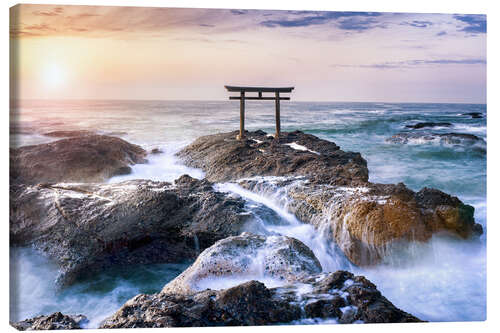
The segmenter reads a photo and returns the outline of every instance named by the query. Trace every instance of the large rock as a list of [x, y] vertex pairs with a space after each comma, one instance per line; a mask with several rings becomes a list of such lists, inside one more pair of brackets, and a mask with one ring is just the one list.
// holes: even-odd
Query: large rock
[[262, 236], [244, 233], [238, 236], [229, 237], [219, 241], [201, 253], [193, 264], [180, 275], [165, 286], [161, 292], [180, 294], [192, 294], [203, 289], [201, 285], [204, 279], [209, 279], [229, 277], [233, 279], [237, 277], [247, 279], [251, 277], [271, 279], [293, 282], [315, 273], [320, 273], [322, 269], [318, 260], [310, 249], [297, 239], [284, 236]]
[[11, 183], [24, 183], [29, 184], [67, 182], [102, 182], [116, 175], [127, 174], [131, 172], [130, 164], [145, 163], [147, 152], [137, 145], [131, 144], [119, 138], [100, 135], [83, 135], [42, 144], [10, 149], [10, 177]]
[[[339, 246], [353, 263], [360, 265], [374, 264], [385, 258], [396, 247], [404, 246], [410, 241], [427, 241], [434, 233], [445, 232], [465, 239], [482, 233], [482, 227], [475, 223], [473, 216], [474, 208], [461, 202], [458, 198], [450, 196], [438, 190], [424, 189], [417, 193], [407, 189], [404, 184], [392, 185], [375, 184], [368, 182], [368, 171], [365, 160], [357, 153], [343, 152], [333, 143], [299, 132], [283, 133], [278, 141], [261, 131], [247, 132], [247, 140], [235, 140], [236, 132], [206, 136], [198, 139], [178, 154], [189, 164], [203, 169], [209, 178], [215, 181], [239, 181], [240, 185], [255, 192], [276, 192], [277, 188], [286, 187], [287, 208], [303, 221], [312, 224], [329, 235]], [[276, 181], [270, 181], [258, 176], [287, 176]], [[468, 139], [468, 135], [458, 135], [458, 137]]]
[[213, 190], [212, 184], [205, 180], [199, 181], [186, 175], [179, 178], [175, 184], [144, 180], [135, 180], [112, 184], [48, 184], [30, 185], [20, 184], [11, 186], [10, 221], [10, 238], [12, 246], [32, 246], [59, 263], [61, 274], [59, 281], [63, 284], [69, 284], [80, 276], [105, 269], [113, 265], [160, 262], [178, 262], [184, 260], [193, 260], [201, 250], [228, 236], [240, 234], [244, 225], [251, 216], [244, 210], [244, 201]]
[[435, 189], [424, 188], [418, 192], [411, 191], [402, 183], [396, 185], [367, 183], [363, 186], [338, 186], [310, 184], [303, 180], [281, 180], [271, 182], [263, 178], [240, 180], [241, 186], [258, 193], [274, 193], [278, 187], [285, 187], [287, 195], [287, 208], [301, 220], [310, 223], [334, 240], [350, 261], [358, 265], [370, 265], [375, 264], [407, 245], [409, 241], [428, 241], [435, 233], [447, 233], [464, 239], [482, 234], [482, 227], [474, 222], [474, 207], [464, 204], [457, 198]]
[[78, 329], [82, 329], [82, 326], [88, 322], [87, 318], [82, 315], [65, 315], [59, 312], [57, 312], [50, 315], [44, 316], [44, 315], [24, 320], [19, 322], [11, 323], [12, 326], [18, 330], [30, 330], [61, 330]]
[[237, 132], [226, 133], [204, 136], [197, 139], [191, 144], [178, 153], [187, 165], [203, 169], [206, 173], [206, 177], [213, 182], [229, 181], [245, 177], [262, 176], [308, 176], [311, 182], [341, 185], [364, 182], [368, 181], [368, 171], [366, 162], [359, 153], [345, 152], [332, 142], [320, 139], [311, 135], [297, 131], [288, 133], [282, 131], [279, 141], [262, 131], [246, 132], [246, 140], [236, 140]]
[[205, 326], [238, 326], [298, 323], [302, 320], [313, 319], [331, 319], [341, 323], [351, 323], [358, 320], [366, 323], [411, 322], [419, 322], [419, 319], [397, 308], [380, 293], [372, 283], [362, 276], [357, 276], [345, 271], [338, 271], [334, 273], [311, 275], [298, 282], [275, 288], [267, 288], [263, 283], [254, 280], [226, 289], [200, 291], [194, 294], [178, 294], [166, 292], [150, 295], [140, 294], [125, 303], [116, 313], [101, 324], [100, 328], [117, 328]]

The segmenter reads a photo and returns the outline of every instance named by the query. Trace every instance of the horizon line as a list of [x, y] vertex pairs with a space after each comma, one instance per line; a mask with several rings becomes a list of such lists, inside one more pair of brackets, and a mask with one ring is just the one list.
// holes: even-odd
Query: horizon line
[[[10, 98], [9, 103], [10, 108], [13, 101], [145, 101], [149, 101], [164, 102], [168, 101], [175, 102], [233, 102], [228, 99], [127, 99], [105, 98], [61, 98], [57, 99], [51, 98], [21, 98], [23, 99]], [[474, 104], [487, 105], [487, 102], [430, 102], [428, 101], [424, 102], [408, 101], [403, 102], [399, 101], [359, 101], [337, 100], [291, 100], [288, 102], [314, 103], [377, 103], [400, 104]]]

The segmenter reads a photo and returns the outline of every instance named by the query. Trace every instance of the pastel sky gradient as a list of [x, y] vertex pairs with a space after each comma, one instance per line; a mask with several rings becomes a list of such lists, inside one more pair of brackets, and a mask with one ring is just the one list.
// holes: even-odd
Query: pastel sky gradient
[[353, 12], [335, 12], [198, 9], [37, 5], [18, 5], [10, 9], [11, 58], [16, 60], [11, 63], [11, 98], [88, 99], [137, 99], [218, 100], [227, 99], [228, 94], [222, 87], [226, 84], [243, 85], [296, 86], [291, 100], [315, 101], [455, 102], [486, 103], [486, 15]]

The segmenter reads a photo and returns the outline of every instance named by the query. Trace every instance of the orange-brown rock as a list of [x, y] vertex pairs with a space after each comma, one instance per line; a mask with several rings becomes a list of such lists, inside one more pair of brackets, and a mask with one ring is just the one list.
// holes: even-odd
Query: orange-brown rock
[[[446, 233], [463, 239], [482, 234], [482, 227], [474, 222], [473, 213], [475, 208], [464, 204], [458, 199], [438, 190], [425, 188], [416, 193], [406, 188], [404, 184], [392, 185], [366, 183], [365, 187], [355, 186], [351, 187], [339, 186], [305, 184], [299, 180], [294, 182], [283, 182], [282, 186], [287, 187], [289, 209], [301, 220], [312, 224], [319, 230], [323, 230], [330, 239], [334, 240], [350, 261], [357, 265], [363, 266], [376, 264], [385, 259], [402, 247], [407, 246], [409, 242], [426, 242], [436, 233]], [[265, 186], [277, 186], [266, 184], [266, 180], [242, 180], [241, 185], [256, 192], [265, 191]]]

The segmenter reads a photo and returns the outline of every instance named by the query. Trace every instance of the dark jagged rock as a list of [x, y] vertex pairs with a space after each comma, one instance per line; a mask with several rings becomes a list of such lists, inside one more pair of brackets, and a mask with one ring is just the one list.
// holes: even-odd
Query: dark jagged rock
[[24, 183], [28, 184], [66, 182], [102, 182], [115, 175], [127, 174], [131, 172], [130, 164], [145, 163], [146, 151], [137, 145], [131, 144], [119, 138], [99, 135], [87, 135], [78, 137], [63, 139], [49, 143], [22, 147], [10, 150], [10, 177], [11, 183]]
[[[223, 290], [207, 290], [188, 295], [162, 292], [154, 295], [138, 295], [125, 303], [116, 313], [101, 324], [100, 328], [162, 327], [207, 326], [237, 326], [283, 324], [310, 318], [336, 319], [342, 323], [351, 323], [359, 319], [366, 323], [397, 322], [419, 322], [419, 319], [397, 308], [382, 295], [371, 282], [361, 276], [355, 276], [349, 272], [339, 271], [334, 273], [309, 276], [297, 284], [290, 284], [275, 288], [268, 288], [260, 282], [254, 280]], [[304, 284], [309, 286], [307, 292], [299, 292], [299, 288], [304, 289]]]
[[176, 262], [195, 259], [198, 251], [210, 246], [220, 239], [241, 233], [242, 227], [250, 217], [244, 209], [244, 201], [213, 190], [212, 184], [205, 180], [200, 181], [185, 175], [176, 180], [175, 185], [169, 183], [144, 180], [136, 180], [113, 184], [66, 184], [12, 185], [10, 191], [10, 238], [12, 246], [32, 246], [58, 263], [61, 274], [59, 280], [63, 285], [71, 283], [78, 277], [116, 265], [161, 262]]
[[[403, 184], [375, 184], [368, 182], [368, 171], [365, 160], [357, 153], [347, 153], [342, 151], [333, 143], [299, 132], [283, 133], [278, 142], [261, 131], [247, 132], [247, 140], [235, 140], [236, 132], [201, 137], [178, 154], [190, 165], [204, 169], [209, 179], [216, 181], [238, 181], [240, 185], [255, 192], [274, 192], [279, 187], [286, 187], [288, 209], [304, 222], [311, 223], [320, 230], [324, 230], [339, 246], [350, 260], [357, 265], [368, 265], [378, 263], [399, 247], [410, 241], [427, 241], [434, 233], [445, 232], [464, 238], [472, 237], [482, 233], [481, 226], [473, 221], [473, 207], [464, 204], [458, 199], [436, 190], [424, 190], [418, 194], [410, 190]], [[270, 181], [258, 176], [283, 176], [286, 178]], [[289, 146], [296, 143], [295, 149]]]
[[451, 127], [452, 125], [451, 123], [445, 122], [422, 122], [412, 125], [407, 125], [404, 127], [408, 128], [417, 129], [432, 127]]
[[88, 322], [86, 317], [82, 315], [65, 315], [59, 312], [57, 312], [50, 315], [44, 316], [40, 316], [29, 319], [24, 320], [19, 322], [11, 323], [12, 326], [18, 330], [61, 330], [80, 329], [84, 328], [81, 326]]
[[325, 183], [341, 185], [364, 182], [368, 181], [368, 170], [366, 162], [359, 153], [345, 152], [332, 142], [320, 139], [314, 136], [297, 131], [293, 132], [282, 132], [278, 141], [261, 130], [253, 132], [246, 132], [246, 140], [236, 140], [237, 132], [226, 133], [204, 136], [197, 139], [191, 144], [178, 153], [187, 165], [203, 169], [206, 173], [206, 177], [211, 181], [216, 182], [233, 180], [246, 177], [261, 176], [307, 176], [312, 183]]

